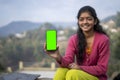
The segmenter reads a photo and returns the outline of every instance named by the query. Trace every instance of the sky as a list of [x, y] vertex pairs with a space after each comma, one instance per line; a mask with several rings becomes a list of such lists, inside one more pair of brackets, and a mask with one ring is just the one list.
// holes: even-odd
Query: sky
[[77, 20], [76, 17], [79, 9], [84, 6], [88, 5], [93, 7], [96, 11], [99, 19], [103, 19], [111, 15], [115, 15], [119, 10], [120, 12], [120, 1], [118, 0], [0, 0], [0, 27], [6, 25], [11, 22], [14, 21], [23, 21], [40, 22], [72, 22]]

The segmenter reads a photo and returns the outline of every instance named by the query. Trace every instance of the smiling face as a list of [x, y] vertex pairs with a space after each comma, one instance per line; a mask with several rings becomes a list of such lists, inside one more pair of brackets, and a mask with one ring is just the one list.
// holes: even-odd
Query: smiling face
[[89, 32], [94, 30], [94, 25], [96, 24], [96, 20], [91, 16], [89, 12], [85, 12], [81, 13], [81, 15], [79, 17], [78, 22], [79, 26], [82, 30], [84, 32]]

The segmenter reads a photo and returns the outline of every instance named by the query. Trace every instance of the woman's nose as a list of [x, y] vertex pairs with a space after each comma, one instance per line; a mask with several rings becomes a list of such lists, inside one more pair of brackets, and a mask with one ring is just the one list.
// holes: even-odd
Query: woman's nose
[[87, 23], [88, 22], [86, 18], [85, 20], [84, 18], [83, 23]]

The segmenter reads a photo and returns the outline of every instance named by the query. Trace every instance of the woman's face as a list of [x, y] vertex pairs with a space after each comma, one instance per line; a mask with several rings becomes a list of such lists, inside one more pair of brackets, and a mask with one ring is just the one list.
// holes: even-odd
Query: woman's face
[[83, 32], [88, 32], [92, 30], [93, 30], [93, 28], [96, 23], [95, 19], [87, 12], [83, 12], [83, 14], [82, 12], [78, 20], [78, 23]]

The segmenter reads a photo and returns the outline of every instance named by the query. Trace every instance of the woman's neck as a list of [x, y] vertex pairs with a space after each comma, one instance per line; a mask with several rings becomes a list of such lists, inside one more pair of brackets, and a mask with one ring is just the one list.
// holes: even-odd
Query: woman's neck
[[88, 32], [83, 32], [85, 36], [86, 39], [94, 36], [95, 31], [93, 30], [92, 30]]

